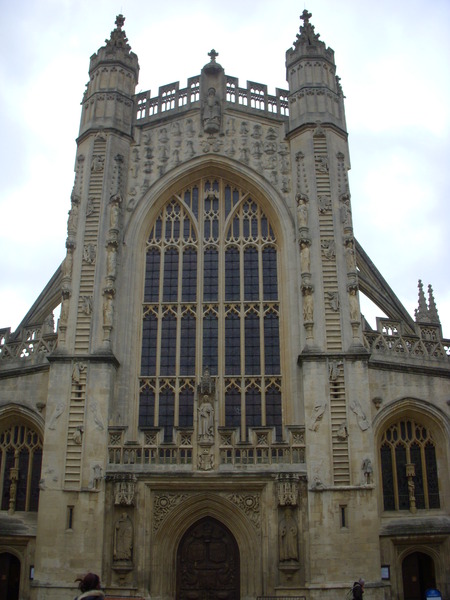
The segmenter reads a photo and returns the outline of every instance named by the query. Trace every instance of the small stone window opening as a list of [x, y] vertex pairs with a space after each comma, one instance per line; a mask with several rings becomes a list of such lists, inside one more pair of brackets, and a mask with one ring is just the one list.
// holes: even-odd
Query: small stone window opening
[[67, 516], [66, 529], [69, 530], [73, 530], [74, 516], [74, 506], [67, 506]]
[[341, 528], [348, 528], [348, 520], [347, 509], [347, 505], [341, 505], [339, 506], [340, 518], [340, 524]]

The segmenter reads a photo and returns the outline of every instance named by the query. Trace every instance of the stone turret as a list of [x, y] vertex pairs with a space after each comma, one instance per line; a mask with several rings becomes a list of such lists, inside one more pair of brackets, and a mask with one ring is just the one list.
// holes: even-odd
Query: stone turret
[[315, 33], [314, 28], [309, 21], [311, 14], [305, 9], [300, 18], [304, 21], [293, 47], [286, 52], [287, 80], [289, 84], [290, 100], [289, 128], [290, 132], [303, 125], [318, 122], [334, 124], [345, 131], [346, 127], [342, 90], [336, 72], [334, 57], [334, 51], [319, 40], [320, 35]]
[[133, 97], [138, 80], [139, 68], [137, 55], [132, 52], [123, 27], [125, 19], [122, 15], [118, 15], [115, 22], [117, 28], [111, 32], [110, 40], [106, 40], [106, 44], [91, 56], [89, 74], [90, 80], [86, 88], [82, 102], [83, 108], [80, 127], [80, 137], [91, 130], [106, 129], [114, 129], [131, 136], [131, 127], [133, 122], [134, 106]]

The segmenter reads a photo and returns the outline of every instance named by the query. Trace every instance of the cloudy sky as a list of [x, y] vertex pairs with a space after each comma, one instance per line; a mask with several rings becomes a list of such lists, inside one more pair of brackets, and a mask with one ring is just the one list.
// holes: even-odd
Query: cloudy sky
[[[188, 0], [94, 0], [18, 0], [3, 4], [3, 50], [0, 65], [0, 327], [16, 328], [65, 255], [65, 240], [82, 95], [88, 80], [89, 57], [108, 39], [118, 12], [126, 16], [125, 30], [141, 67], [138, 91], [151, 90], [155, 96], [159, 86], [176, 81], [184, 88], [188, 77], [197, 75], [208, 60], [207, 53], [214, 47], [227, 74], [238, 77], [243, 88], [248, 80], [267, 84], [271, 93], [285, 87], [285, 51], [292, 45], [300, 26], [299, 16], [305, 7], [313, 14], [311, 22], [326, 44], [334, 49], [337, 67], [346, 99], [346, 111], [352, 166], [350, 177], [355, 235], [412, 316], [417, 304], [417, 280], [432, 284], [445, 336], [450, 338], [450, 268], [449, 264], [450, 198], [450, 66], [450, 1], [446, 0], [374, 0], [245, 0]], [[374, 327], [373, 311], [365, 304], [362, 308]]]

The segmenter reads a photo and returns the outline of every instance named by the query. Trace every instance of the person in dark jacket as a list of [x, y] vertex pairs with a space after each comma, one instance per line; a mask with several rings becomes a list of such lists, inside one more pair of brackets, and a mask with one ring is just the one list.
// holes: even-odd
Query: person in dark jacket
[[365, 581], [361, 577], [358, 581], [354, 582], [352, 590], [353, 598], [353, 600], [363, 600], [364, 588]]
[[74, 600], [95, 600], [104, 599], [105, 597], [104, 593], [100, 588], [100, 580], [99, 576], [93, 573], [87, 573], [83, 578], [79, 578], [75, 581], [80, 581], [78, 586], [81, 592], [81, 594]]

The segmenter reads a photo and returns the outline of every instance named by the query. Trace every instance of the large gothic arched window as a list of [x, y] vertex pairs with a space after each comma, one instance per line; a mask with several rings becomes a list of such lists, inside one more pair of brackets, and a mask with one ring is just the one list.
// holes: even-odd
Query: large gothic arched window
[[440, 507], [435, 443], [431, 432], [425, 427], [413, 419], [406, 419], [393, 424], [385, 430], [381, 440], [380, 452], [384, 506], [384, 510], [396, 510], [429, 509]]
[[0, 481], [1, 509], [11, 511], [37, 511], [39, 498], [39, 486], [42, 458], [42, 441], [38, 433], [25, 425], [15, 424], [0, 430]]
[[229, 427], [240, 427], [241, 439], [246, 439], [248, 428], [262, 426], [274, 427], [280, 439], [282, 426], [278, 258], [278, 248], [273, 228], [257, 200], [245, 191], [218, 178], [201, 180], [172, 197], [161, 211], [151, 229], [146, 248], [146, 268], [143, 313], [139, 427], [163, 427], [166, 441], [171, 440], [173, 427], [192, 427], [195, 385], [206, 368], [215, 379], [220, 403], [219, 425]]

